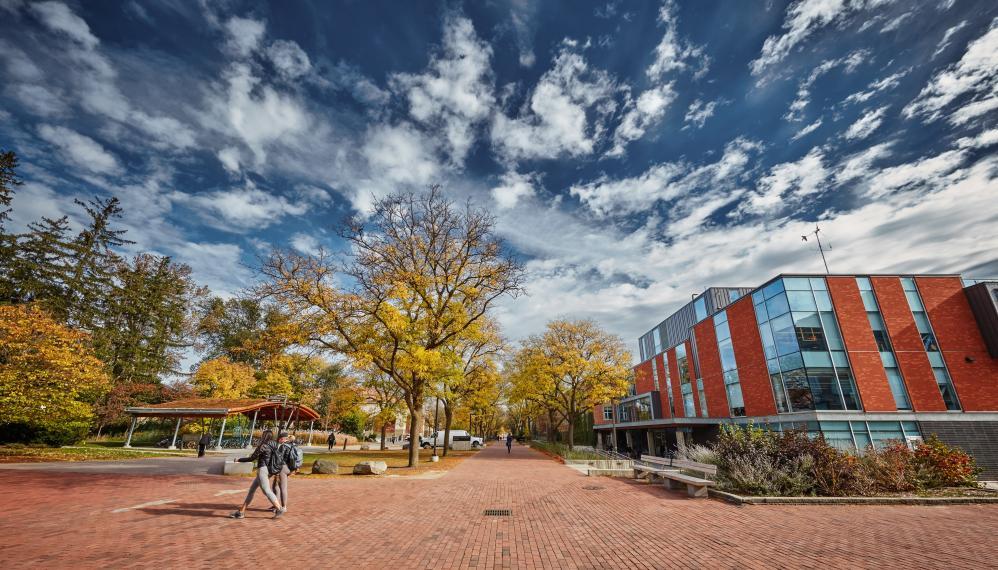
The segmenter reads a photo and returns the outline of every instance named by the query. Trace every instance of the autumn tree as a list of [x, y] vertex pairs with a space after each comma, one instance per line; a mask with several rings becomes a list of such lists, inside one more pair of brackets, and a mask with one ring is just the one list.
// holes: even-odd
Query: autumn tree
[[375, 428], [380, 430], [380, 450], [386, 450], [387, 427], [389, 423], [394, 423], [403, 410], [403, 394], [401, 388], [388, 376], [377, 370], [371, 370], [364, 374], [362, 385], [366, 402], [374, 407], [373, 419], [375, 423]]
[[56, 321], [37, 306], [20, 305], [16, 306], [0, 306], [0, 435], [7, 440], [38, 440], [51, 444], [65, 444], [83, 439], [93, 420], [92, 406], [111, 386], [103, 364], [93, 354], [87, 334], [69, 328]]
[[568, 447], [573, 448], [575, 426], [582, 414], [589, 413], [595, 405], [626, 394], [629, 383], [631, 357], [620, 338], [603, 330], [592, 320], [556, 320], [548, 323], [544, 334], [531, 336], [524, 341], [514, 360], [513, 382], [516, 386], [514, 390], [520, 399], [533, 402], [568, 424]]
[[208, 398], [229, 399], [245, 398], [257, 381], [253, 368], [243, 363], [234, 362], [223, 356], [202, 362], [195, 371], [192, 377], [192, 384], [199, 396]]
[[[437, 187], [425, 193], [399, 193], [376, 201], [369, 218], [353, 218], [342, 233], [351, 253], [343, 260], [324, 252], [309, 256], [291, 251], [274, 251], [261, 268], [267, 280], [258, 293], [272, 299], [304, 325], [312, 342], [349, 357], [358, 369], [374, 366], [400, 387], [409, 415], [412, 434], [422, 422], [422, 406], [433, 382], [453, 368], [452, 346], [490, 311], [500, 298], [521, 293], [522, 267], [506, 251], [494, 232], [495, 218], [469, 205], [462, 208], [447, 199]], [[409, 467], [417, 465], [419, 446], [410, 446]]]

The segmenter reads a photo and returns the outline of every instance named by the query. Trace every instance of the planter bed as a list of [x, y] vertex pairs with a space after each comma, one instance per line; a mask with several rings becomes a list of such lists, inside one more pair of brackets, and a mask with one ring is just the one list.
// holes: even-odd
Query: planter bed
[[998, 504], [998, 493], [988, 491], [984, 489], [967, 489], [978, 493], [961, 495], [938, 495], [934, 496], [904, 495], [869, 497], [865, 496], [843, 497], [824, 497], [812, 496], [788, 497], [743, 496], [721, 490], [709, 489], [709, 495], [738, 505], [781, 504], [792, 505], [819, 505], [823, 504], [832, 505], [852, 504], [859, 505], [941, 505], [964, 504]]

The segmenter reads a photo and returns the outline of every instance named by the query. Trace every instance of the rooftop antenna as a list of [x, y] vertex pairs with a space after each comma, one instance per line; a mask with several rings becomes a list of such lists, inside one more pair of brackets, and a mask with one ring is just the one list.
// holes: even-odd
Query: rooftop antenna
[[[826, 271], [826, 274], [830, 274], [829, 268], [827, 262], [825, 255], [825, 249], [822, 245], [820, 239], [820, 227], [816, 224], [814, 231], [808, 234], [802, 235], [802, 241], [807, 242], [808, 240], [808, 236], [813, 234], [817, 242], [819, 251]], [[830, 250], [833, 248], [829, 245], [827, 249]]]

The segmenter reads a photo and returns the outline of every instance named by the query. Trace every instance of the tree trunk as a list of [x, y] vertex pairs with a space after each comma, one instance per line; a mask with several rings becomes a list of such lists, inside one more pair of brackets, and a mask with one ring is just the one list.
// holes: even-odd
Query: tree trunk
[[418, 466], [420, 445], [420, 434], [417, 430], [417, 426], [421, 425], [422, 417], [422, 409], [421, 405], [409, 405], [410, 417], [410, 442], [407, 467], [413, 467]]
[[385, 442], [387, 431], [387, 421], [382, 421], [381, 432], [381, 441], [380, 450], [386, 450], [386, 442]]
[[569, 451], [574, 450], [574, 438], [575, 418], [571, 416], [568, 420], [568, 447]]
[[448, 453], [448, 449], [450, 446], [450, 433], [453, 416], [453, 411], [451, 407], [445, 403], [444, 405], [445, 411], [445, 434], [443, 452], [442, 456], [446, 457]]
[[554, 443], [555, 441], [554, 411], [548, 411], [547, 439], [549, 443]]

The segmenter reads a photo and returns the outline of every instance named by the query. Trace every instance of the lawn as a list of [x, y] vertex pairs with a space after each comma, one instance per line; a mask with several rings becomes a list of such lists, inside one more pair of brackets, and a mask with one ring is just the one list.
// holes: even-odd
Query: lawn
[[184, 455], [194, 455], [194, 453], [177, 453], [140, 451], [98, 446], [63, 447], [59, 448], [41, 447], [34, 447], [19, 445], [11, 445], [7, 446], [0, 446], [0, 463], [44, 462], [51, 461], [88, 461], [117, 460]]
[[[310, 476], [312, 463], [317, 459], [325, 459], [337, 463], [339, 467], [339, 476], [346, 475], [350, 476], [355, 465], [363, 461], [384, 461], [388, 466], [388, 475], [404, 476], [424, 474], [431, 471], [446, 471], [453, 468], [466, 458], [474, 455], [478, 451], [458, 451], [450, 450], [446, 457], [441, 456], [439, 462], [433, 463], [430, 459], [432, 452], [421, 450], [417, 467], [410, 469], [406, 467], [408, 460], [408, 450], [376, 450], [362, 451], [348, 450], [329, 453], [313, 454], [306, 454], [304, 466], [301, 471], [302, 474]], [[334, 477], [325, 475], [315, 475], [315, 477]]]

